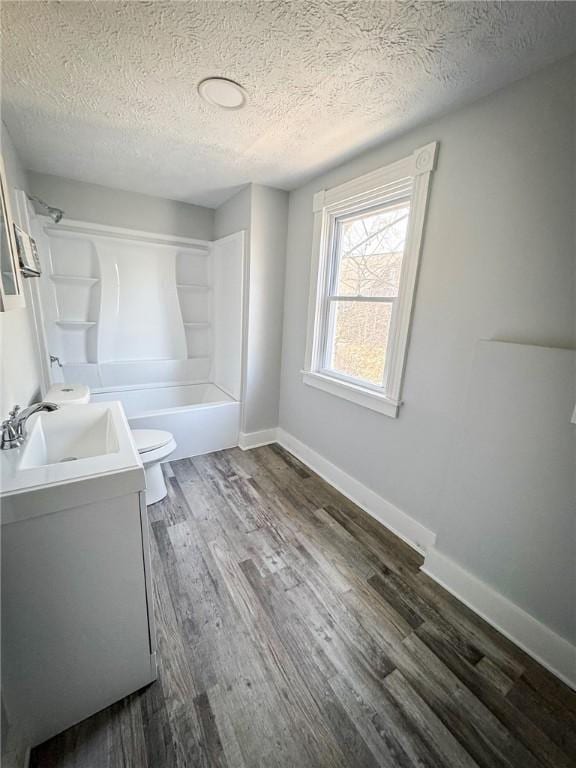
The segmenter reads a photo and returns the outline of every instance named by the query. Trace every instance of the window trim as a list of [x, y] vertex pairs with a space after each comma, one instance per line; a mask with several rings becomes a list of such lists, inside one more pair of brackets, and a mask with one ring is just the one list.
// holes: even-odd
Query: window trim
[[[313, 200], [314, 220], [305, 365], [302, 372], [304, 383], [395, 418], [402, 403], [401, 394], [410, 330], [411, 320], [429, 191], [430, 177], [435, 167], [439, 142], [433, 142], [415, 150], [410, 156], [333, 188], [316, 193]], [[385, 384], [381, 388], [324, 367], [326, 336], [324, 329], [332, 261], [332, 237], [336, 219], [380, 205], [399, 201], [408, 197], [411, 206], [398, 295], [391, 330]]]

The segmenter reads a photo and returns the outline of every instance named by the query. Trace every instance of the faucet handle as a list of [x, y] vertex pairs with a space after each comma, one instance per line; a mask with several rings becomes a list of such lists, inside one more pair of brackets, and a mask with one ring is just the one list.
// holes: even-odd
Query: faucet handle
[[10, 418], [15, 418], [21, 409], [22, 408], [18, 405], [15, 405], [11, 411], [9, 413]]
[[17, 447], [22, 443], [16, 427], [12, 418], [3, 421], [1, 426], [0, 445], [0, 451]]

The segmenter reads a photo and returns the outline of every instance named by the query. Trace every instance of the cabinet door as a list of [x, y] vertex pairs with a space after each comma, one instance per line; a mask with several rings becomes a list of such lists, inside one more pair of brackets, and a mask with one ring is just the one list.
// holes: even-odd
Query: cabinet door
[[12, 717], [18, 719], [32, 744], [38, 743], [145, 685], [155, 677], [154, 657], [151, 652], [141, 518], [140, 496], [137, 493], [2, 526], [2, 665], [3, 689]]

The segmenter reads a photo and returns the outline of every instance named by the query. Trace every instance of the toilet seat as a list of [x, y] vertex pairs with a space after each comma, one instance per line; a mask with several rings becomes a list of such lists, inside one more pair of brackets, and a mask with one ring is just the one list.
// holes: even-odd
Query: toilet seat
[[149, 429], [132, 429], [132, 436], [146, 473], [146, 502], [148, 506], [165, 498], [167, 494], [167, 489], [160, 462], [166, 459], [178, 447], [171, 433], [163, 430]]
[[168, 431], [153, 429], [132, 429], [132, 436], [139, 454], [144, 454], [166, 446], [173, 440], [173, 435]]
[[139, 450], [139, 456], [145, 469], [147, 469], [154, 464], [164, 461], [168, 456], [176, 450], [177, 444], [171, 435], [169, 442], [157, 448], [143, 452]]

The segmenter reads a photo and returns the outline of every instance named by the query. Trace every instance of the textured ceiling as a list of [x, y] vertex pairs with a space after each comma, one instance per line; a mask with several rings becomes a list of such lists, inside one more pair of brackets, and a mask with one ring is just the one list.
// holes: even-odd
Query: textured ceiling
[[[439, 112], [482, 95], [576, 50], [576, 3], [472, 2], [342, 2], [338, 0], [207, 2], [157, 2], [2, 2], [3, 118], [28, 169], [213, 206], [229, 196], [233, 188], [250, 181], [291, 189], [326, 167]], [[202, 102], [195, 91], [198, 81], [214, 74], [239, 80], [249, 94], [247, 109], [226, 113]]]

